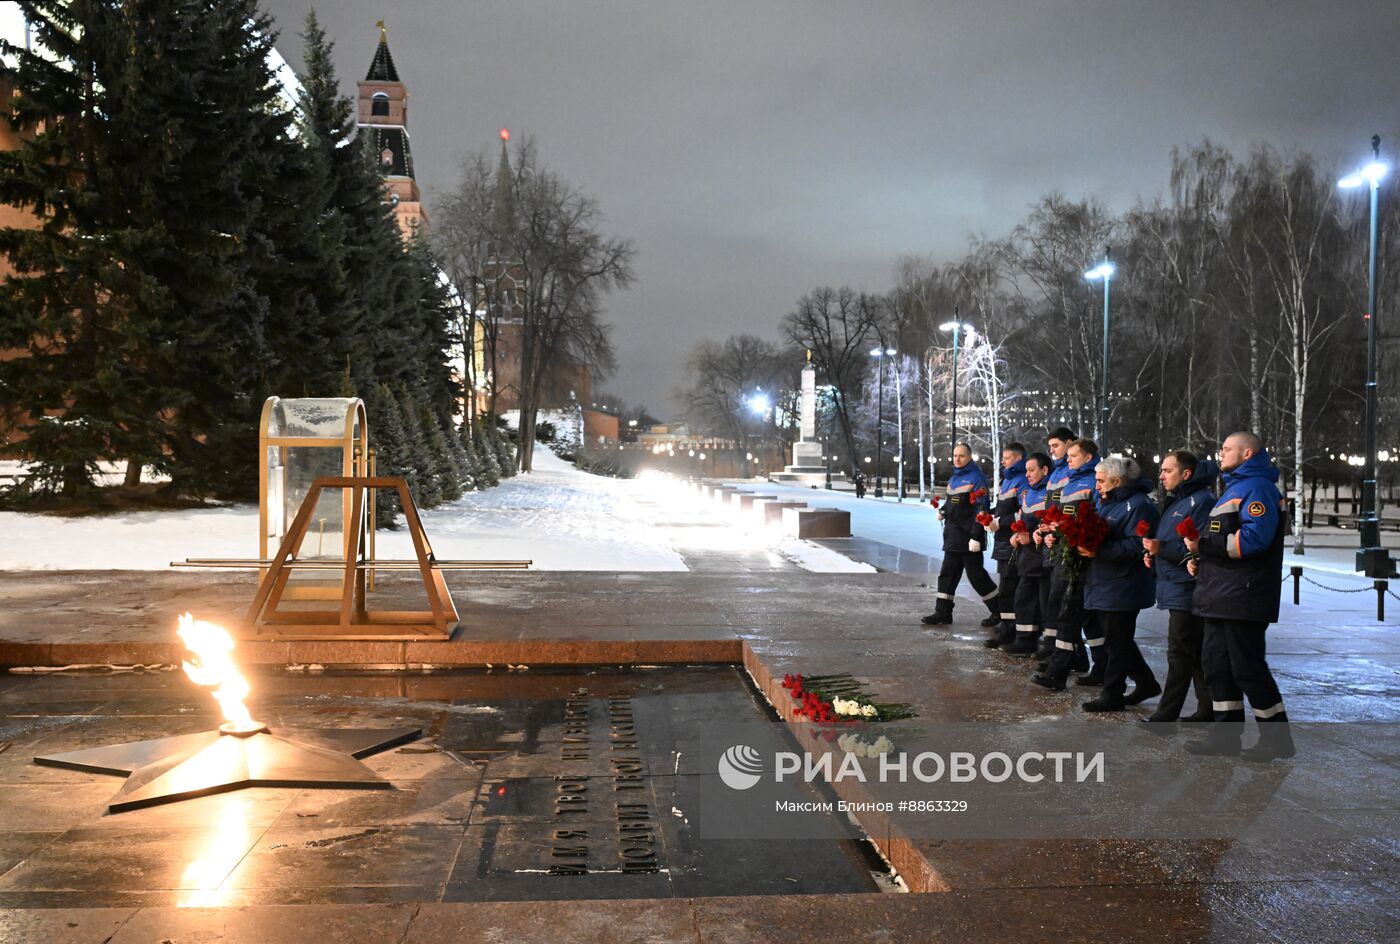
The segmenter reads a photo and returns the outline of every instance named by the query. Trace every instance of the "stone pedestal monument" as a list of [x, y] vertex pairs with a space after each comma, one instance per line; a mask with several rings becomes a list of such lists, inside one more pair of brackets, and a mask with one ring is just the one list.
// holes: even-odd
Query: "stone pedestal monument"
[[[798, 485], [823, 486], [826, 480], [825, 448], [816, 436], [816, 395], [815, 370], [811, 362], [810, 349], [807, 353], [807, 362], [801, 373], [800, 424], [800, 439], [792, 445], [793, 463], [785, 467], [784, 471], [770, 475], [772, 481]], [[844, 473], [832, 471], [832, 482], [845, 480]]]

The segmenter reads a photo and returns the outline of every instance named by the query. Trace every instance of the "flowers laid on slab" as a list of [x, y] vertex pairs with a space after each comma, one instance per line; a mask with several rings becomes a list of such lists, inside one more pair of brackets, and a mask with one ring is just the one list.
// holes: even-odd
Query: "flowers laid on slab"
[[793, 713], [793, 719], [804, 719], [820, 723], [834, 723], [868, 721], [890, 721], [914, 717], [915, 713], [908, 704], [875, 702], [866, 691], [864, 685], [847, 673], [833, 675], [805, 676], [801, 674], [785, 674], [782, 684], [796, 704]]

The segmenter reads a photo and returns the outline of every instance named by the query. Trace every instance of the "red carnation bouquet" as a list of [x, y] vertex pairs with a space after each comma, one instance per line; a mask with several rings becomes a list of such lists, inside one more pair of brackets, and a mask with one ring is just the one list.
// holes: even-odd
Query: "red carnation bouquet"
[[915, 713], [910, 705], [903, 703], [880, 703], [872, 700], [861, 683], [847, 673], [828, 675], [785, 674], [782, 683], [793, 701], [792, 720], [803, 719], [820, 724], [852, 724], [860, 722], [901, 720], [914, 717]]
[[1109, 525], [1088, 502], [1079, 505], [1076, 514], [1068, 514], [1061, 511], [1055, 521], [1055, 527], [1060, 536], [1054, 547], [1054, 551], [1059, 554], [1062, 567], [1071, 586], [1077, 584], [1088, 564], [1088, 558], [1079, 552], [1086, 551], [1091, 555], [1096, 552], [1108, 535]]
[[1140, 521], [1139, 521], [1135, 529], [1136, 535], [1141, 538], [1146, 538], [1151, 532], [1151, 527], [1148, 521], [1145, 519]]
[[980, 488], [971, 492], [969, 498], [971, 503], [975, 503], [977, 502], [987, 495], [987, 490], [984, 488]]
[[976, 520], [978, 524], [985, 528], [990, 526], [994, 519], [990, 513], [985, 511], [977, 514], [976, 516]]
[[[1010, 529], [1013, 535], [1018, 534], [1024, 534], [1029, 531], [1025, 522], [1018, 517], [1011, 522]], [[1017, 559], [1021, 550], [1022, 545], [1018, 544], [1013, 544], [1010, 559], [1013, 564]]]
[[939, 508], [940, 502], [940, 497], [936, 494], [931, 497], [930, 502], [931, 506], [935, 509]]
[[[1196, 541], [1201, 537], [1192, 517], [1185, 517], [1175, 528], [1175, 532], [1185, 540]], [[1198, 553], [1188, 551], [1183, 561], [1183, 565], [1198, 558]]]

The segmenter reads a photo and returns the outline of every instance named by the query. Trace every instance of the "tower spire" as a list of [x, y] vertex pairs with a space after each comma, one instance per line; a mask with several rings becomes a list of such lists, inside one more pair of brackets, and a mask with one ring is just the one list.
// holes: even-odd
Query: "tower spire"
[[387, 44], [387, 30], [384, 20], [380, 19], [376, 24], [380, 33], [379, 40], [374, 57], [366, 77], [366, 81], [391, 82], [399, 82], [400, 80]]
[[502, 237], [509, 232], [514, 222], [514, 202], [513, 179], [509, 161], [508, 144], [510, 135], [509, 130], [504, 128], [500, 130], [501, 144], [501, 154], [498, 166], [495, 199], [495, 228]]

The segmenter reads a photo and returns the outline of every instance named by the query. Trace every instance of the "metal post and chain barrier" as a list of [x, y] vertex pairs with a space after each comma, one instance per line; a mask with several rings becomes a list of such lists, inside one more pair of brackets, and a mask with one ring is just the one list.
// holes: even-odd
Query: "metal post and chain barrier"
[[1330, 586], [1305, 575], [1303, 566], [1290, 565], [1290, 575], [1293, 581], [1293, 605], [1300, 605], [1300, 583], [1304, 581], [1321, 589], [1338, 593], [1354, 593], [1375, 592], [1377, 596], [1377, 620], [1383, 622], [1385, 618], [1385, 598], [1387, 594], [1399, 600], [1399, 596], [1389, 589], [1389, 582], [1385, 579], [1375, 579], [1370, 586], [1347, 588]]

